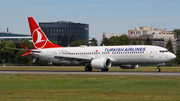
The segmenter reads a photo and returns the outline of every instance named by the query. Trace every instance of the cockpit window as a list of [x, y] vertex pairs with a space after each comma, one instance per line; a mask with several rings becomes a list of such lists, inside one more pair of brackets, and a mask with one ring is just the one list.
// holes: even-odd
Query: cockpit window
[[161, 53], [170, 52], [168, 50], [162, 50], [158, 51]]

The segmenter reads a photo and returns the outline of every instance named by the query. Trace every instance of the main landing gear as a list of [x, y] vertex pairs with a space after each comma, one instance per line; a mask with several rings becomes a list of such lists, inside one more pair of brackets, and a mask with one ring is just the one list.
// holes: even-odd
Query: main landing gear
[[88, 64], [85, 68], [85, 71], [92, 71], [92, 67], [89, 65]]
[[106, 72], [110, 69], [106, 68], [108, 69], [101, 69], [102, 72]]

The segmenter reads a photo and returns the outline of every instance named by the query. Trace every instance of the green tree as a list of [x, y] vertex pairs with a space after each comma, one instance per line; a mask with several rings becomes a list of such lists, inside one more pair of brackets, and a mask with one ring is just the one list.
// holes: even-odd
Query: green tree
[[104, 46], [110, 45], [109, 40], [109, 38], [108, 40], [105, 36], [105, 39], [104, 37], [101, 43], [101, 46], [106, 45]]
[[88, 47], [88, 43], [82, 40], [78, 40], [71, 42], [68, 46], [72, 47], [76, 47], [82, 45], [87, 45]]
[[134, 39], [132, 42], [132, 45], [137, 45], [136, 41]]
[[92, 42], [88, 45], [93, 46], [98, 46], [97, 40], [94, 38], [90, 41]]
[[[169, 40], [166, 45], [166, 47], [170, 52], [174, 53], [172, 43], [170, 39]], [[175, 64], [176, 62], [177, 61], [173, 60], [167, 63], [169, 64], [167, 65], [171, 66]]]
[[129, 45], [131, 42], [131, 40], [127, 35], [123, 34], [125, 35], [118, 36], [114, 36], [109, 39], [109, 45]]
[[166, 45], [166, 47], [170, 52], [174, 53], [172, 43], [170, 39], [169, 40]]
[[6, 52], [4, 46], [9, 42], [1, 42], [0, 45], [0, 63], [6, 63], [6, 59], [7, 61], [6, 56], [7, 58]]
[[18, 42], [14, 42], [14, 43], [16, 46], [16, 48], [21, 48], [21, 44]]
[[152, 43], [150, 39], [149, 38], [148, 36], [144, 43], [144, 45], [152, 45]]
[[178, 49], [176, 51], [176, 59], [175, 59], [177, 64], [179, 65], [180, 63], [180, 46], [178, 46]]
[[118, 36], [114, 36], [108, 39], [106, 38], [104, 38], [101, 44], [102, 47], [103, 44], [107, 46], [108, 45], [129, 45], [131, 42], [131, 40], [127, 35], [123, 34], [125, 35]]
[[180, 29], [176, 29], [172, 30], [174, 31], [176, 37], [179, 38], [180, 36]]
[[142, 45], [142, 43], [141, 39], [138, 39], [138, 43], [136, 44], [141, 45]]
[[124, 34], [120, 36], [120, 42], [121, 40], [122, 44], [119, 45], [129, 45], [131, 43], [131, 39], [125, 34]]
[[109, 40], [109, 45], [122, 45], [124, 43], [121, 42], [121, 38], [118, 36], [112, 36], [114, 37], [110, 37]]
[[6, 49], [6, 47], [15, 48], [16, 48], [16, 46], [14, 42], [8, 42], [4, 47], [6, 56], [5, 60], [7, 60], [5, 61], [9, 63], [14, 62], [14, 52], [15, 50], [10, 49]]
[[[22, 42], [30, 49], [33, 49], [32, 44], [29, 40], [30, 39], [26, 39]], [[22, 48], [25, 48], [23, 46], [22, 44]]]
[[22, 57], [21, 55], [25, 54], [27, 52], [23, 51], [19, 51], [15, 56], [15, 63], [22, 64], [28, 64], [30, 61], [28, 57], [28, 55]]

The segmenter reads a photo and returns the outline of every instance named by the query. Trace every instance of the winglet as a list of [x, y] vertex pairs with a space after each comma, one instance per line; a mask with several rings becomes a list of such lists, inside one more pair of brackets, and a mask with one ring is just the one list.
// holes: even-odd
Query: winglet
[[20, 56], [22, 56], [22, 57], [31, 53], [30, 49], [22, 42], [21, 42], [25, 49], [26, 49], [27, 53], [26, 53]]

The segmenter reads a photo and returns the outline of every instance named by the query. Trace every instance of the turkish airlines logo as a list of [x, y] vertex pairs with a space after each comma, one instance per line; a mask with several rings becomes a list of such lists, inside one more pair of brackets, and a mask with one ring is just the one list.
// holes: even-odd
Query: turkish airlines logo
[[36, 48], [42, 48], [46, 45], [47, 41], [47, 40], [46, 36], [45, 36], [40, 28], [36, 28], [38, 29], [35, 29], [32, 36], [33, 38], [33, 43]]

